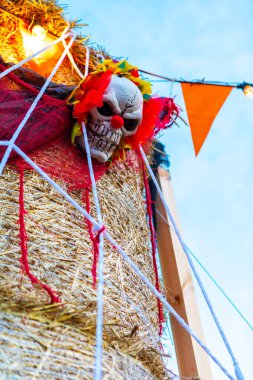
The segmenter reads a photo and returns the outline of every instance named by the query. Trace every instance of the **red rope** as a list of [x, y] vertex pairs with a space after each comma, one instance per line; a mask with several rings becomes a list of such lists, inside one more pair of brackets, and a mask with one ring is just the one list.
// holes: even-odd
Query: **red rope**
[[[94, 288], [96, 287], [97, 275], [97, 267], [99, 252], [98, 240], [96, 236], [94, 235], [93, 230], [93, 226], [91, 222], [86, 218], [85, 219], [86, 221], [89, 234], [92, 245], [93, 260], [92, 269], [93, 286]], [[89, 188], [85, 189], [85, 197], [86, 211], [90, 214], [91, 209], [90, 204], [90, 193]], [[84, 199], [84, 195], [83, 193], [83, 197]]]
[[[147, 209], [149, 225], [151, 238], [152, 256], [153, 260], [153, 264], [155, 275], [155, 284], [156, 290], [160, 292], [159, 278], [158, 273], [158, 269], [156, 255], [156, 246], [155, 231], [153, 223], [152, 214], [152, 202], [148, 180], [143, 159], [142, 160], [142, 170], [143, 174], [144, 182], [146, 197]], [[160, 299], [157, 299], [158, 307], [158, 311], [159, 333], [160, 337], [162, 334], [162, 329], [163, 329], [162, 325], [164, 321], [164, 318], [162, 306]]]
[[19, 203], [20, 207], [19, 212], [19, 226], [20, 238], [21, 256], [21, 260], [20, 258], [22, 272], [25, 272], [31, 281], [32, 285], [37, 284], [47, 292], [51, 298], [51, 303], [59, 303], [61, 302], [57, 295], [53, 291], [50, 287], [43, 283], [35, 276], [31, 273], [28, 261], [28, 248], [27, 244], [28, 240], [25, 227], [25, 214], [27, 214], [24, 205], [24, 166], [20, 165], [20, 180]]
[[99, 243], [99, 239], [101, 234], [102, 233], [106, 230], [105, 226], [102, 226], [98, 231], [96, 235], [96, 239], [97, 243]]

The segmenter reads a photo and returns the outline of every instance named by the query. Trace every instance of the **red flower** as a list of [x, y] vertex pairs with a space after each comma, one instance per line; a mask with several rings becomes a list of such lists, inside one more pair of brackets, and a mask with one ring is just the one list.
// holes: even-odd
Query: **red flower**
[[103, 95], [111, 80], [112, 72], [109, 70], [97, 75], [93, 75], [91, 74], [85, 79], [81, 85], [81, 88], [77, 94], [76, 99], [80, 101], [74, 106], [73, 116], [80, 121], [85, 120], [89, 111], [94, 107], [101, 107], [103, 103], [102, 101]]

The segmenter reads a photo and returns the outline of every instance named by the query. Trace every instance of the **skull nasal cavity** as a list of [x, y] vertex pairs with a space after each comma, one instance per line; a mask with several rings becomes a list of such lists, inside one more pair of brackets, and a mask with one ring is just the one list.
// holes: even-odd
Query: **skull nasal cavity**
[[116, 129], [122, 128], [124, 124], [124, 120], [120, 115], [116, 115], [112, 117], [111, 122], [112, 127]]

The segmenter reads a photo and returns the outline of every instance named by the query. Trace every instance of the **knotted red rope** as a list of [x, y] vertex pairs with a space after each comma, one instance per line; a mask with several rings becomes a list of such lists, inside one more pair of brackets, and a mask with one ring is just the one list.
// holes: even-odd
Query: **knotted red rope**
[[[97, 231], [96, 236], [93, 231], [93, 226], [91, 222], [86, 218], [85, 217], [86, 221], [88, 230], [91, 242], [92, 242], [93, 261], [92, 268], [93, 285], [94, 289], [96, 287], [97, 277], [97, 267], [99, 255], [99, 238], [101, 234], [105, 231], [105, 227], [103, 225], [102, 228]], [[85, 191], [85, 197], [86, 211], [90, 214], [91, 209], [90, 204], [90, 192], [88, 188]], [[83, 197], [84, 199], [84, 195], [83, 193]]]
[[19, 169], [20, 173], [19, 206], [20, 204], [19, 213], [19, 226], [20, 238], [21, 256], [21, 260], [20, 258], [22, 272], [25, 272], [31, 281], [32, 285], [37, 284], [47, 292], [51, 298], [51, 303], [59, 303], [61, 302], [57, 295], [53, 291], [48, 285], [44, 284], [35, 276], [31, 273], [28, 260], [28, 247], [27, 245], [28, 239], [25, 226], [25, 214], [27, 214], [24, 205], [24, 166], [20, 165]]

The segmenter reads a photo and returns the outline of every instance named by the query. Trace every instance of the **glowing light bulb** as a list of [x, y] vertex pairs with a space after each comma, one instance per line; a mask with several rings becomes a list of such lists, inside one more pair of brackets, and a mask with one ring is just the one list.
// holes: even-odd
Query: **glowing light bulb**
[[54, 40], [53, 36], [48, 35], [47, 30], [38, 24], [29, 29], [28, 25], [21, 21], [20, 20], [19, 26], [22, 37], [24, 50], [26, 56], [28, 57], [33, 55], [41, 50], [45, 50], [38, 54], [34, 57], [30, 63], [33, 70], [41, 73], [47, 70], [48, 64], [53, 61], [57, 60], [62, 51], [58, 45], [54, 45], [50, 47], [48, 47]]
[[23, 40], [23, 44], [26, 55], [27, 56], [29, 56], [40, 50], [45, 47], [46, 43], [45, 44], [46, 36], [46, 31], [42, 26], [38, 25], [35, 25], [30, 33], [27, 27], [27, 26], [22, 23], [20, 25], [20, 29], [22, 36]]
[[248, 98], [253, 98], [253, 87], [249, 85], [245, 85], [243, 89], [244, 95]]
[[43, 41], [46, 37], [46, 31], [43, 27], [39, 25], [35, 25], [32, 29], [32, 36], [41, 41]]

